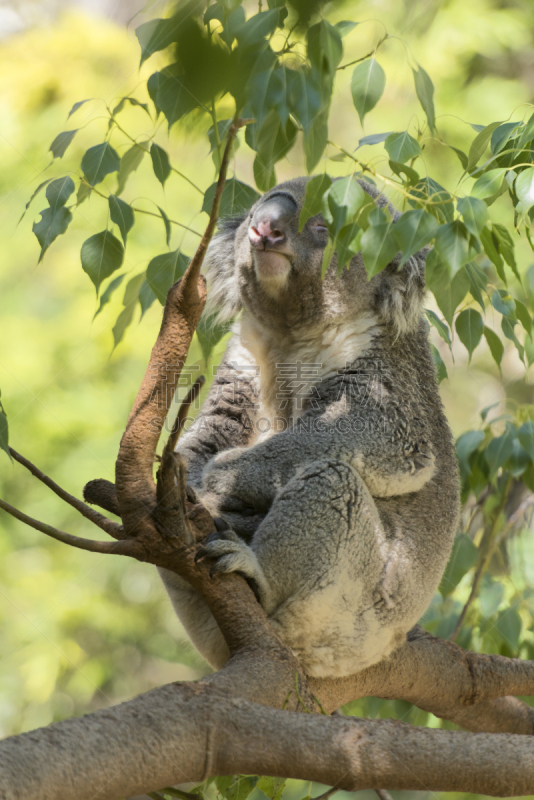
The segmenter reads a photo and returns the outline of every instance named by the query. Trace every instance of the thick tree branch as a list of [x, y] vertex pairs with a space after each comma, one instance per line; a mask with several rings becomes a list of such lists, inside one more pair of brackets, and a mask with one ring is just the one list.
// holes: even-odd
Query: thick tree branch
[[40, 470], [31, 462], [12, 448], [10, 446], [9, 451], [12, 457], [28, 470], [39, 480], [49, 488], [62, 499], [77, 510], [77, 511], [96, 525], [116, 539], [120, 539], [124, 538], [124, 533], [122, 525], [107, 518], [92, 508], [82, 501], [67, 492], [54, 481]]
[[194, 684], [174, 684], [162, 687], [121, 705], [5, 740], [0, 745], [0, 797], [4, 800], [114, 800], [182, 782], [200, 782], [213, 775], [259, 773], [317, 781], [351, 791], [367, 788], [475, 792], [492, 796], [529, 795], [534, 784], [534, 738], [502, 734], [475, 734], [411, 727], [400, 722], [302, 714], [274, 709], [221, 693], [213, 681]]

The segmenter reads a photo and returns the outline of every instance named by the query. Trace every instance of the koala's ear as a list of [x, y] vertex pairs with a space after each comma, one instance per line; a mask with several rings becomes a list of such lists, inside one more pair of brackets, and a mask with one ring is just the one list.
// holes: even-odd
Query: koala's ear
[[425, 248], [408, 260], [401, 270], [397, 269], [401, 258], [399, 254], [390, 265], [383, 270], [377, 291], [377, 308], [381, 321], [392, 326], [396, 336], [411, 332], [417, 328], [420, 321], [425, 291], [425, 261], [430, 248]]
[[218, 230], [209, 245], [202, 268], [208, 279], [208, 293], [205, 313], [209, 315], [215, 314], [219, 322], [227, 322], [234, 318], [241, 308], [238, 277], [235, 266], [235, 238], [237, 229], [246, 218], [246, 215], [238, 215], [220, 220]]

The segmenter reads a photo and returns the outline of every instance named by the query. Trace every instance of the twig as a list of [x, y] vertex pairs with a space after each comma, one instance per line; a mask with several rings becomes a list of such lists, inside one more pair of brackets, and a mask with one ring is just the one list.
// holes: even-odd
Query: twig
[[9, 448], [10, 453], [14, 459], [31, 472], [31, 474], [53, 491], [57, 495], [73, 507], [81, 514], [116, 539], [124, 539], [124, 528], [119, 524], [109, 519], [74, 496], [70, 494], [49, 477], [40, 470], [31, 462], [12, 448]]
[[179, 437], [191, 406], [194, 403], [205, 383], [205, 376], [200, 376], [195, 382], [188, 392], [181, 404], [166, 445], [164, 449], [173, 452], [176, 448]]
[[107, 554], [124, 554], [124, 541], [119, 543], [96, 541], [71, 535], [32, 518], [0, 499], [0, 508], [19, 520], [39, 531], [57, 540], [69, 545], [88, 551]]
[[326, 800], [336, 793], [341, 789], [337, 788], [332, 788], [326, 792], [312, 799], [313, 800]]
[[383, 789], [376, 789], [375, 792], [380, 799], [381, 800], [393, 800], [392, 795], [387, 791]]
[[363, 56], [348, 63], [337, 67], [337, 71], [342, 70], [349, 67], [361, 62], [375, 55], [377, 50], [384, 41], [389, 38], [387, 32], [377, 43], [375, 47], [369, 52]]

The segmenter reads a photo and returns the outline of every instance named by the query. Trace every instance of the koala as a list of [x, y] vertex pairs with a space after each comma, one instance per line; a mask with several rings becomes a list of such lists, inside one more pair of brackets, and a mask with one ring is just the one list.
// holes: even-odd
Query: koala
[[[297, 232], [308, 179], [300, 178], [278, 185], [256, 202], [247, 214], [224, 220], [206, 255], [209, 313], [216, 312], [222, 321], [237, 318], [226, 354], [200, 413], [177, 447], [186, 464], [190, 484], [218, 522], [218, 531], [209, 537], [200, 555], [214, 559], [213, 571], [242, 573], [250, 583], [274, 627], [310, 676], [333, 677], [356, 673], [387, 657], [426, 610], [449, 558], [458, 520], [459, 487], [455, 449], [439, 395], [423, 308], [425, 251], [420, 252], [399, 269], [400, 255], [369, 281], [360, 252], [338, 276], [335, 255], [323, 280], [320, 269], [329, 234], [321, 215], [314, 216]], [[195, 646], [214, 668], [220, 668], [229, 657], [227, 645], [203, 598], [187, 582], [162, 568], [161, 575], [177, 613]], [[380, 208], [389, 203], [372, 185], [359, 181]]]

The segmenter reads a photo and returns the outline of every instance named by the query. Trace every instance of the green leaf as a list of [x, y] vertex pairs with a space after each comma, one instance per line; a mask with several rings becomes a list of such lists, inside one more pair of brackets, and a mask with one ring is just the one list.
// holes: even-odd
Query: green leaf
[[346, 20], [342, 20], [335, 24], [335, 28], [339, 31], [341, 38], [343, 38], [349, 34], [359, 23], [354, 21]]
[[70, 176], [56, 179], [50, 182], [46, 190], [46, 197], [53, 214], [60, 208], [64, 206], [68, 199], [74, 191], [75, 187], [74, 182]]
[[103, 309], [110, 301], [113, 294], [116, 290], [121, 284], [126, 275], [122, 274], [113, 279], [102, 294], [100, 299], [100, 303], [98, 308], [94, 315], [93, 320], [100, 314]]
[[92, 236], [83, 243], [81, 250], [81, 257], [82, 267], [94, 284], [98, 295], [101, 283], [122, 266], [124, 254], [123, 244], [109, 231], [104, 230]]
[[169, 247], [172, 230], [170, 221], [166, 213], [161, 207], [157, 206], [163, 220], [165, 228], [166, 243]]
[[[217, 170], [220, 169], [225, 140], [233, 121], [232, 118], [217, 121], [217, 128], [219, 139], [219, 150], [217, 146], [217, 140], [215, 134], [215, 127], [211, 126], [208, 131], [208, 137], [210, 144], [210, 153], [212, 153], [212, 159]], [[236, 135], [232, 147], [232, 156], [238, 148], [240, 144], [239, 138]]]
[[108, 142], [89, 148], [84, 155], [81, 162], [82, 169], [89, 183], [93, 186], [100, 182], [109, 174], [119, 170], [120, 166], [120, 158], [118, 154]]
[[435, 236], [435, 248], [440, 257], [447, 263], [453, 276], [469, 259], [469, 248], [468, 233], [465, 225], [457, 219], [453, 221], [440, 226]]
[[517, 129], [519, 122], [507, 122], [497, 127], [493, 132], [491, 136], [490, 147], [492, 153], [496, 154], [503, 150], [512, 135], [513, 131]]
[[484, 335], [485, 337], [492, 356], [499, 368], [501, 363], [504, 352], [504, 346], [499, 336], [491, 329], [484, 325]]
[[506, 290], [495, 290], [492, 295], [491, 301], [493, 306], [498, 312], [514, 321], [516, 320], [516, 302]]
[[482, 175], [475, 183], [471, 190], [471, 194], [473, 197], [482, 199], [490, 197], [499, 191], [503, 181], [503, 177], [507, 170], [503, 168], [498, 168], [490, 170]]
[[530, 457], [533, 462], [534, 460], [534, 421], [528, 421], [519, 428], [518, 435], [519, 441]]
[[274, 33], [278, 24], [280, 17], [280, 13], [278, 9], [272, 9], [272, 10], [261, 12], [249, 18], [241, 28], [236, 33], [239, 45], [242, 48], [255, 47], [263, 43], [264, 39]]
[[511, 234], [506, 226], [498, 223], [492, 223], [492, 230], [498, 239], [499, 250], [507, 264], [512, 268], [519, 281], [520, 277], [517, 271], [514, 248], [514, 243]]
[[426, 116], [430, 130], [434, 134], [435, 126], [435, 113], [433, 100], [434, 88], [432, 81], [426, 71], [418, 64], [417, 70], [413, 70], [415, 87], [417, 96]]
[[306, 185], [306, 192], [304, 202], [299, 219], [299, 234], [308, 220], [309, 219], [321, 213], [322, 207], [323, 196], [332, 185], [332, 180], [327, 174], [320, 174], [309, 179]]
[[38, 186], [34, 191], [25, 206], [25, 209], [19, 220], [19, 224], [24, 217], [31, 203], [38, 193], [54, 179], [50, 178], [38, 185]]
[[121, 160], [120, 167], [117, 178], [118, 182], [116, 192], [117, 196], [121, 194], [124, 189], [127, 180], [131, 173], [138, 168], [146, 152], [147, 152], [148, 142], [145, 142], [139, 145], [133, 145], [123, 156]]
[[123, 308], [116, 321], [112, 330], [114, 342], [114, 348], [116, 348], [123, 338], [126, 330], [132, 322], [135, 310], [135, 304], [132, 303]]
[[406, 186], [416, 185], [420, 180], [420, 176], [415, 170], [408, 166], [395, 161], [389, 160], [388, 164], [393, 173], [399, 176], [403, 181]]
[[482, 129], [475, 138], [471, 145], [468, 157], [467, 171], [470, 172], [476, 165], [487, 148], [494, 130], [502, 124], [500, 121], [491, 124]]
[[124, 108], [127, 102], [128, 103], [133, 106], [142, 108], [146, 112], [149, 117], [151, 117], [149, 109], [148, 104], [140, 102], [136, 98], [128, 96], [123, 96], [114, 108], [112, 112], [112, 116], [115, 116], [121, 112]]
[[322, 204], [323, 216], [333, 237], [337, 236], [342, 227], [349, 221], [353, 219], [355, 215], [365, 202], [367, 195], [357, 181], [353, 177], [349, 176], [333, 182], [327, 193], [324, 195]]
[[307, 55], [312, 65], [321, 73], [327, 73], [333, 81], [336, 70], [340, 62], [343, 53], [343, 49], [340, 31], [324, 19], [309, 28], [307, 35]]
[[467, 572], [477, 563], [478, 555], [478, 549], [471, 539], [466, 534], [459, 534], [455, 539], [450, 558], [440, 584], [439, 591], [444, 599], [448, 597], [456, 587]]
[[9, 433], [7, 416], [1, 401], [0, 399], [0, 448], [9, 455], [10, 460], [13, 460], [9, 451]]
[[384, 132], [386, 133], [373, 134], [363, 137], [359, 141], [356, 150], [363, 146], [368, 145], [370, 146], [384, 141], [390, 136], [392, 132]]
[[517, 435], [516, 428], [507, 422], [506, 431], [502, 435], [491, 440], [485, 450], [485, 456], [490, 468], [490, 476], [493, 477], [497, 474], [498, 469], [504, 465], [512, 453], [513, 447], [513, 442]]
[[336, 267], [339, 275], [345, 266], [360, 250], [361, 235], [361, 228], [355, 223], [351, 223], [342, 227], [335, 239], [335, 247], [338, 263]]
[[167, 294], [172, 285], [182, 277], [189, 263], [189, 259], [177, 249], [177, 250], [157, 256], [151, 260], [147, 268], [146, 279], [149, 285], [159, 302], [164, 305], [166, 300]]
[[52, 152], [54, 159], [62, 157], [78, 131], [76, 128], [75, 130], [65, 131], [57, 135], [50, 146], [49, 151]]
[[497, 237], [487, 224], [480, 233], [480, 239], [485, 253], [496, 268], [498, 273], [502, 280], [506, 283], [503, 266], [503, 261], [499, 252], [499, 242]]
[[369, 280], [388, 265], [394, 258], [398, 251], [398, 246], [392, 231], [393, 222], [389, 221], [382, 221], [377, 224], [373, 223], [366, 229], [361, 239], [361, 244], [362, 254], [368, 277]]
[[227, 776], [216, 778], [215, 783], [218, 790], [226, 800], [245, 800], [254, 789], [258, 780], [255, 776]]
[[91, 194], [93, 190], [91, 186], [89, 186], [86, 182], [82, 180], [79, 185], [76, 198], [76, 207], [82, 204]]
[[142, 319], [147, 310], [152, 306], [153, 302], [157, 299], [155, 294], [150, 286], [148, 282], [145, 277], [145, 279], [139, 291], [138, 299], [141, 307], [141, 319]]
[[169, 18], [151, 20], [137, 27], [135, 32], [141, 47], [141, 58], [140, 65], [154, 53], [166, 48], [176, 40], [177, 34], [180, 27], [184, 21], [184, 13], [176, 14]]
[[479, 344], [483, 334], [484, 326], [483, 320], [480, 314], [475, 310], [470, 308], [461, 312], [456, 319], [455, 324], [456, 330], [461, 341], [468, 351], [470, 361], [474, 350]]
[[487, 618], [491, 617], [497, 610], [504, 597], [504, 587], [501, 583], [494, 581], [487, 572], [483, 579], [481, 589], [479, 593], [479, 601], [482, 614]]
[[126, 238], [128, 233], [134, 225], [134, 213], [132, 207], [117, 196], [110, 194], [108, 200], [111, 220], [118, 225], [124, 244], [126, 244]]
[[426, 275], [427, 283], [434, 296], [441, 311], [447, 322], [451, 327], [456, 308], [464, 298], [470, 287], [470, 281], [465, 269], [463, 268], [458, 271], [451, 281], [449, 268], [446, 263], [440, 260], [435, 250], [432, 250], [427, 258], [426, 267]]
[[508, 608], [500, 612], [494, 627], [495, 629], [512, 651], [516, 651], [518, 647], [519, 643], [522, 626], [521, 618], [518, 612], [515, 608]]
[[281, 800], [287, 779], [265, 776], [260, 778], [255, 788], [259, 790], [271, 800]]
[[531, 463], [529, 455], [521, 445], [518, 439], [514, 439], [512, 453], [506, 465], [506, 470], [515, 478], [519, 478]]
[[520, 137], [518, 143], [518, 147], [522, 148], [530, 141], [534, 138], [534, 115], [533, 113], [527, 122], [526, 122], [524, 127], [520, 133]]
[[41, 219], [32, 225], [32, 231], [36, 236], [41, 247], [39, 262], [41, 261], [47, 249], [58, 236], [64, 233], [72, 219], [72, 215], [70, 211], [64, 207], [60, 207], [56, 210], [48, 208], [40, 212]]
[[158, 145], [154, 143], [152, 143], [150, 151], [154, 172], [156, 177], [163, 186], [170, 174], [171, 168], [168, 155], [166, 151]]
[[470, 292], [473, 297], [479, 304], [483, 313], [485, 310], [485, 305], [482, 292], [486, 290], [488, 280], [485, 271], [473, 261], [465, 264], [465, 269], [469, 277], [470, 283]]
[[[250, 186], [233, 178], [226, 181], [221, 198], [220, 211], [220, 216], [225, 217], [240, 214], [244, 212], [248, 212], [252, 205], [260, 198], [260, 194]], [[210, 215], [217, 184], [215, 183], [209, 187], [205, 193], [202, 208], [203, 211]]]
[[452, 222], [454, 218], [454, 206], [452, 197], [442, 186], [431, 178], [425, 177], [410, 189], [410, 197], [408, 201], [409, 205], [413, 207], [422, 207], [434, 216], [435, 216], [439, 223]]
[[431, 348], [432, 356], [436, 369], [436, 375], [439, 385], [444, 379], [448, 379], [448, 375], [445, 363], [444, 363], [438, 350], [435, 345], [431, 344]]
[[515, 302], [515, 313], [517, 318], [529, 336], [532, 331], [532, 319], [528, 310], [526, 306], [520, 301], [516, 299]]
[[138, 298], [139, 292], [145, 280], [145, 273], [143, 272], [134, 276], [129, 280], [124, 292], [123, 301], [123, 307], [136, 302]]
[[435, 235], [439, 227], [435, 218], [423, 209], [419, 209], [405, 212], [394, 224], [392, 230], [393, 236], [397, 243], [398, 249], [402, 254], [402, 259], [399, 265], [399, 269], [414, 255], [430, 242]]
[[[352, 74], [351, 89], [353, 101], [355, 107], [357, 111], [362, 125], [366, 114], [374, 108], [382, 96], [385, 86], [385, 72], [376, 59], [372, 58], [362, 62], [356, 66]], [[391, 157], [395, 160], [401, 160], [396, 158]]]
[[452, 343], [451, 341], [449, 328], [433, 311], [429, 309], [425, 309], [425, 314], [429, 322], [437, 331], [440, 336], [450, 347]]
[[216, 321], [216, 315], [203, 315], [197, 327], [196, 332], [201, 348], [203, 358], [206, 365], [208, 365], [211, 355], [215, 347], [218, 343], [229, 331], [229, 323], [225, 323], [221, 324]]
[[478, 238], [484, 226], [489, 219], [487, 207], [483, 201], [474, 197], [465, 197], [458, 200], [457, 205], [458, 210], [461, 215], [468, 230], [472, 234]]
[[69, 112], [67, 119], [71, 117], [77, 110], [87, 102], [88, 102], [94, 98], [87, 98], [87, 99], [74, 103], [72, 107]]
[[464, 481], [472, 472], [470, 464], [470, 457], [479, 447], [485, 439], [485, 435], [483, 431], [476, 430], [466, 432], [459, 437], [456, 443], [456, 449], [460, 471]]
[[402, 163], [421, 155], [421, 149], [419, 143], [406, 131], [403, 132], [390, 134], [385, 141], [385, 148], [391, 160]]
[[534, 167], [529, 167], [521, 172], [517, 177], [515, 181], [515, 190], [521, 205], [517, 206], [519, 213], [526, 213], [534, 204]]
[[448, 145], [450, 149], [455, 152], [464, 170], [468, 169], [467, 168], [468, 162], [468, 158], [467, 154], [463, 151], [451, 145]]

